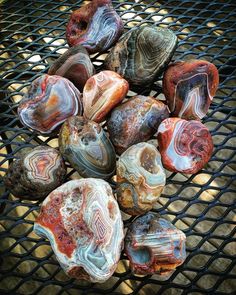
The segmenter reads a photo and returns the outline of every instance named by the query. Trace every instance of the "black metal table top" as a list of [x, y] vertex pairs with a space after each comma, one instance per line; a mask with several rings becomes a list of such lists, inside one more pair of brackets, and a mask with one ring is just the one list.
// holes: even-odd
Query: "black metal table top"
[[[187, 237], [187, 259], [167, 281], [160, 281], [155, 276], [134, 276], [130, 271], [127, 259], [123, 253], [115, 274], [105, 283], [99, 284], [77, 281], [66, 276], [59, 266], [47, 240], [40, 238], [33, 232], [32, 227], [40, 205], [38, 202], [20, 200], [11, 195], [4, 187], [2, 179], [10, 162], [16, 157], [18, 152], [27, 147], [42, 144], [57, 147], [57, 137], [46, 138], [38, 136], [21, 125], [16, 114], [18, 104], [30, 83], [37, 77], [46, 72], [53, 61], [66, 50], [65, 27], [70, 13], [86, 1], [72, 1], [16, 0], [14, 1], [0, 1], [1, 18], [0, 67], [0, 191], [0, 294], [149, 294], [233, 294], [236, 290], [236, 249], [235, 228], [236, 220], [235, 205], [236, 193], [235, 172], [236, 168], [235, 153], [235, 104], [236, 62], [235, 51], [236, 29], [236, 4], [232, 1], [223, 0], [215, 1], [204, 0], [200, 1], [189, 0], [177, 1], [173, 0], [165, 1], [112, 1], [115, 8], [124, 21], [126, 30], [139, 25], [153, 24], [172, 29], [177, 35], [179, 44], [173, 60], [194, 58], [208, 60], [217, 66], [220, 76], [220, 85], [209, 111], [203, 121], [210, 130], [214, 140], [214, 152], [211, 159], [204, 169], [195, 175], [186, 175], [178, 173], [169, 173], [166, 187], [156, 206], [155, 211], [172, 221], [176, 226], [184, 231]], [[137, 93], [149, 94], [163, 99], [159, 79], [151, 89], [131, 89], [130, 95]], [[94, 54], [92, 58], [96, 69], [100, 69], [105, 55]], [[68, 167], [68, 179], [77, 178], [76, 172]]]

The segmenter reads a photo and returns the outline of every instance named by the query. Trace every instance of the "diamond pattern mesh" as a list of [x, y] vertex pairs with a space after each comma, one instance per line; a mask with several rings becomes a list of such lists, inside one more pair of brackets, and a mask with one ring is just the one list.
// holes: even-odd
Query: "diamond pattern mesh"
[[[0, 204], [0, 293], [15, 294], [146, 294], [219, 294], [234, 293], [236, 289], [236, 274], [235, 257], [236, 253], [235, 226], [236, 222], [235, 207], [236, 192], [235, 173], [236, 168], [235, 153], [235, 103], [235, 70], [236, 4], [232, 1], [223, 0], [213, 1], [204, 0], [162, 1], [111, 1], [124, 22], [126, 31], [135, 26], [154, 24], [174, 30], [180, 41], [174, 60], [195, 58], [208, 60], [216, 65], [220, 74], [220, 87], [204, 122], [212, 133], [215, 149], [211, 159], [204, 169], [197, 174], [191, 176], [178, 173], [168, 173], [167, 185], [154, 210], [170, 220], [187, 234], [187, 258], [184, 264], [178, 268], [168, 281], [159, 281], [155, 276], [136, 276], [131, 274], [128, 261], [123, 253], [115, 274], [104, 284], [95, 284], [74, 280], [66, 276], [59, 266], [47, 240], [38, 237], [32, 230], [33, 223], [38, 213], [39, 202], [19, 200], [4, 189], [2, 179], [10, 162], [25, 148], [40, 144], [46, 144], [54, 147], [58, 145], [57, 139], [38, 136], [21, 125], [16, 115], [17, 106], [27, 88], [34, 79], [47, 71], [50, 65], [67, 47], [65, 36], [65, 26], [71, 11], [89, 1], [70, 1], [17, 0], [13, 1], [2, 1], [1, 10], [0, 75]], [[155, 83], [151, 89], [131, 89], [129, 95], [136, 93], [149, 94], [163, 99], [160, 80]], [[94, 54], [92, 58], [97, 70], [101, 69], [105, 55]], [[79, 177], [75, 171], [68, 167], [68, 180]], [[124, 216], [126, 226], [130, 221], [129, 216]]]

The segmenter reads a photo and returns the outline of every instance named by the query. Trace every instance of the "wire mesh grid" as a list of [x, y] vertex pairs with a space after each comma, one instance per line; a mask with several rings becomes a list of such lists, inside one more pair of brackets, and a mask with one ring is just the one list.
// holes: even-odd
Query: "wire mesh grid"
[[[217, 294], [234, 293], [236, 289], [236, 274], [235, 257], [236, 253], [235, 232], [236, 217], [235, 212], [236, 187], [235, 178], [236, 163], [235, 158], [235, 70], [236, 4], [232, 1], [223, 0], [215, 1], [174, 0], [164, 1], [112, 1], [115, 8], [124, 21], [126, 30], [136, 26], [154, 24], [172, 29], [178, 37], [179, 44], [173, 60], [194, 58], [208, 60], [216, 65], [220, 74], [220, 87], [204, 122], [211, 131], [215, 149], [210, 161], [202, 171], [195, 175], [168, 173], [167, 185], [154, 210], [170, 220], [187, 234], [187, 259], [167, 281], [160, 281], [154, 276], [136, 276], [131, 274], [128, 261], [123, 252], [115, 274], [104, 284], [94, 284], [75, 280], [66, 276], [59, 266], [47, 240], [38, 237], [32, 230], [33, 223], [38, 213], [40, 202], [18, 200], [4, 189], [2, 179], [10, 162], [24, 149], [39, 144], [43, 144], [57, 147], [58, 143], [56, 137], [45, 138], [37, 135], [21, 125], [16, 114], [18, 103], [32, 81], [43, 73], [47, 72], [49, 66], [67, 47], [65, 36], [65, 26], [71, 11], [89, 1], [46, 1], [42, 0], [28, 1], [15, 1], [4, 1], [1, 8], [0, 81], [0, 129], [0, 173], [1, 177], [0, 220], [0, 293], [21, 294], [175, 294]], [[163, 99], [160, 79], [150, 89], [131, 89], [129, 96], [136, 93], [149, 94]], [[91, 57], [97, 70], [101, 69], [105, 54], [96, 54]], [[68, 166], [68, 179], [78, 178], [77, 173]], [[125, 216], [125, 224], [131, 221]]]

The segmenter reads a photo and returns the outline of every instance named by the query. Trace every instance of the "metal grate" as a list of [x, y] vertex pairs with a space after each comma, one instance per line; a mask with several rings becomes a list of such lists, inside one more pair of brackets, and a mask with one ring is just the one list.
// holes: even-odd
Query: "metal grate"
[[[235, 1], [220, 0], [146, 1], [121, 1], [112, 1], [114, 6], [124, 21], [126, 30], [132, 27], [147, 24], [155, 24], [170, 28], [176, 32], [180, 43], [173, 59], [201, 58], [212, 62], [218, 67], [220, 75], [220, 87], [208, 114], [204, 121], [210, 130], [213, 137], [215, 147], [213, 155], [205, 169], [192, 176], [168, 172], [168, 181], [164, 193], [159, 200], [155, 210], [170, 220], [187, 234], [187, 260], [171, 277], [168, 281], [159, 281], [155, 276], [136, 276], [131, 274], [127, 260], [124, 253], [113, 277], [103, 284], [92, 284], [71, 279], [63, 273], [54, 256], [48, 242], [33, 233], [32, 226], [39, 208], [39, 202], [20, 201], [5, 190], [1, 181], [0, 190], [1, 197], [0, 234], [0, 294], [23, 294], [149, 294], [223, 294], [236, 292], [236, 251], [235, 226], [236, 222], [235, 207], [236, 192], [235, 173], [236, 168], [235, 153], [235, 68], [236, 6]], [[21, 150], [32, 145], [43, 144], [57, 146], [57, 139], [37, 136], [21, 125], [16, 115], [16, 111], [18, 103], [31, 81], [48, 70], [49, 64], [66, 50], [65, 27], [71, 11], [86, 1], [40, 0], [3, 1], [1, 9], [0, 78], [0, 175], [3, 176], [9, 164]], [[159, 80], [151, 89], [138, 89], [139, 93], [149, 94], [163, 98]], [[97, 69], [101, 68], [105, 55], [96, 54], [92, 59]], [[68, 167], [68, 179], [77, 178], [77, 173]], [[133, 95], [137, 89], [133, 89], [129, 94]], [[130, 220], [126, 218], [126, 225]]]

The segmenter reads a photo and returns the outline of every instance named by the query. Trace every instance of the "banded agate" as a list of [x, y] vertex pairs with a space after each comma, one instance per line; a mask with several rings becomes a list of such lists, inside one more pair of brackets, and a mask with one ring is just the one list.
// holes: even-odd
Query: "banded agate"
[[165, 185], [166, 177], [161, 161], [161, 156], [155, 147], [148, 143], [142, 142], [128, 148], [120, 157], [117, 163], [117, 199], [121, 209], [126, 213], [133, 215], [137, 215], [142, 214], [152, 209], [161, 193]]
[[125, 252], [130, 261], [130, 266], [133, 273], [141, 275], [147, 275], [158, 274], [159, 279], [166, 280], [170, 277], [177, 267], [182, 264], [186, 258], [185, 242], [186, 238], [185, 234], [180, 230], [178, 229], [168, 221], [160, 217], [155, 213], [149, 212], [144, 215], [137, 217], [128, 228], [125, 238]]
[[126, 150], [127, 148], [136, 143], [146, 141], [151, 138], [151, 136], [155, 134], [159, 125], [163, 120], [169, 116], [168, 108], [165, 104], [151, 96], [143, 96], [139, 95], [133, 97], [126, 102], [113, 109], [107, 123], [108, 132], [109, 132], [111, 140], [118, 154], [120, 154]]
[[87, 118], [92, 120], [96, 122], [102, 122], [110, 111], [113, 108], [120, 102], [124, 99], [129, 89], [129, 85], [128, 82], [115, 72], [109, 71], [101, 71], [101, 72], [93, 76], [86, 82], [83, 93], [84, 115]]
[[41, 211], [34, 225], [34, 231], [39, 235], [48, 238], [51, 244], [53, 250], [63, 270], [70, 276], [77, 279], [83, 279], [88, 281], [101, 283], [107, 280], [114, 272], [118, 263], [123, 245], [124, 232], [123, 231], [123, 224], [118, 205], [113, 195], [112, 190], [109, 184], [103, 180], [90, 178], [85, 179], [73, 180], [64, 184], [49, 194], [49, 195], [42, 204]]
[[95, 69], [91, 61], [88, 53], [86, 49], [81, 45], [77, 45], [69, 49], [56, 60], [50, 67], [48, 74], [51, 75], [56, 75], [64, 77], [71, 81], [82, 93], [83, 89], [86, 82], [91, 76], [95, 74]]
[[130, 83], [134, 85], [148, 86], [150, 84], [160, 75], [171, 59], [177, 46], [177, 38], [173, 32], [169, 29], [152, 26], [142, 26], [131, 30], [124, 34], [117, 44], [112, 48], [105, 61], [105, 68], [116, 72], [126, 79]]
[[37, 200], [45, 197], [54, 189], [63, 183], [66, 175], [66, 168], [62, 157], [59, 152], [55, 149], [47, 146], [38, 146], [29, 151], [26, 151], [22, 153], [20, 158], [12, 162], [6, 174], [4, 181], [6, 186], [14, 196], [26, 199]]
[[52, 76], [44, 74], [33, 81], [30, 87], [20, 103], [18, 109], [18, 114], [22, 124], [43, 135], [48, 135], [56, 131], [59, 126], [69, 117], [77, 114], [81, 115], [83, 110], [81, 94], [77, 88], [67, 79], [56, 75]]
[[168, 118], [161, 123], [158, 129], [157, 136], [159, 145], [159, 149], [162, 159], [163, 166], [170, 171], [187, 173], [192, 174], [196, 173], [203, 168], [203, 167], [209, 160], [212, 154], [213, 148], [213, 143], [211, 135], [207, 128], [200, 122], [195, 120], [187, 121], [183, 119], [177, 118]]
[[216, 92], [219, 82], [219, 76], [217, 68], [212, 63], [202, 60], [191, 60], [187, 61], [181, 61], [170, 64], [164, 74], [163, 81], [163, 89], [168, 105], [173, 116], [189, 120], [191, 119], [200, 120], [205, 116]]
[[120, 17], [114, 9], [110, 0], [94, 0], [88, 4], [83, 6], [72, 13], [66, 29], [66, 36], [69, 46], [82, 45], [87, 49], [89, 53], [104, 52], [114, 44], [119, 38], [123, 31], [123, 23]]
[[77, 170], [82, 177], [93, 177], [97, 178], [108, 179], [115, 173], [116, 161], [116, 157], [115, 150], [105, 132], [99, 124], [78, 116], [73, 116], [66, 120], [61, 129], [59, 136], [59, 145], [60, 151], [65, 159], [71, 164], [71, 166]]

